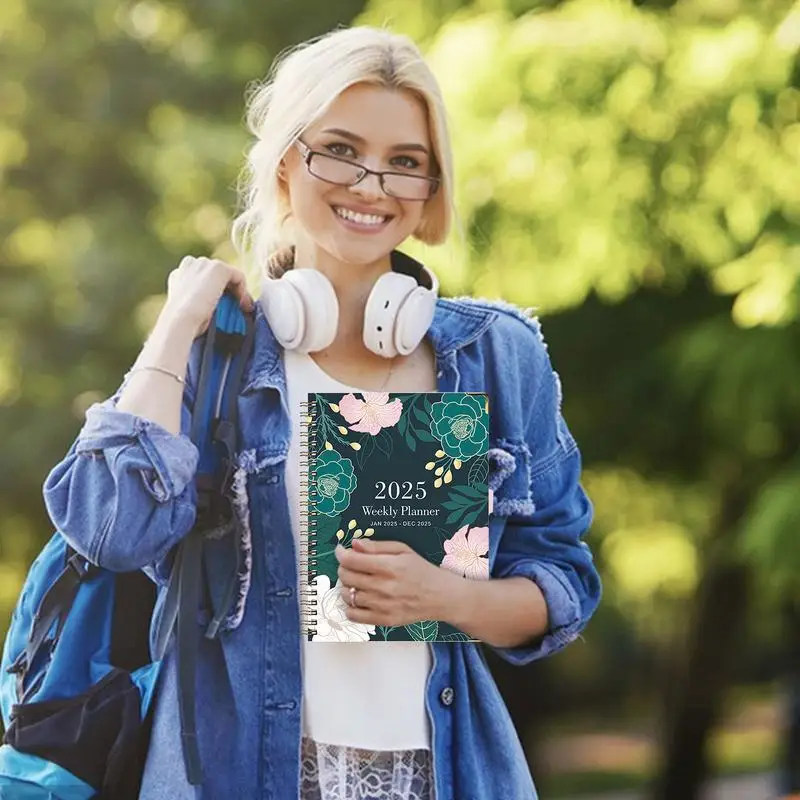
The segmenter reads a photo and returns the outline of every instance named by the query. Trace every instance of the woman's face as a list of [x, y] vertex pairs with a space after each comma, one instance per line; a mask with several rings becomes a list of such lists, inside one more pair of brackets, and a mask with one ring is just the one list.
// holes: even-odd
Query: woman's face
[[[381, 261], [417, 228], [423, 216], [426, 201], [402, 199], [385, 194], [376, 175], [368, 175], [356, 185], [346, 186], [328, 183], [310, 174], [300, 150], [293, 145], [286, 154], [284, 175], [294, 219], [314, 244], [340, 262], [367, 265]], [[306, 130], [300, 138], [302, 143], [313, 151], [336, 156], [377, 171], [390, 171], [419, 176], [431, 176], [434, 161], [424, 103], [412, 93], [365, 84], [357, 84], [347, 89], [338, 97], [324, 116]], [[316, 173], [320, 171], [316, 157], [312, 163]]]

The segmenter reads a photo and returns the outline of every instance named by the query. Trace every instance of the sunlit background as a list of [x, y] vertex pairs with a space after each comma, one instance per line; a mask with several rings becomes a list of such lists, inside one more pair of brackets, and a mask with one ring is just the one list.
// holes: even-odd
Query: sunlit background
[[517, 671], [491, 659], [546, 800], [623, 789], [653, 800], [692, 800], [705, 779], [729, 777], [716, 797], [758, 800], [777, 794], [780, 776], [798, 767], [800, 746], [789, 747], [790, 695], [800, 696], [800, 609], [798, 586], [800, 519], [800, 6], [784, 0], [573, 0], [370, 0], [225, 1], [5, 0], [0, 1], [0, 635], [4, 630], [28, 566], [51, 532], [41, 499], [41, 482], [75, 437], [87, 406], [114, 391], [161, 306], [167, 273], [187, 253], [234, 259], [227, 238], [247, 138], [241, 121], [246, 84], [264, 75], [273, 57], [288, 45], [354, 20], [411, 33], [427, 54], [448, 100], [456, 158], [460, 230], [446, 248], [410, 248], [437, 270], [446, 293], [501, 297], [537, 311], [564, 387], [564, 412], [584, 452], [586, 485], [597, 509], [590, 540], [605, 581], [604, 602], [582, 640], [548, 661]]

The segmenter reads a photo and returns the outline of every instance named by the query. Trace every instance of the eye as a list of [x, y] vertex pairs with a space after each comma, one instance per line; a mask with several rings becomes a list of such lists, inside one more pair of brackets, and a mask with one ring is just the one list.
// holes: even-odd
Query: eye
[[339, 157], [354, 158], [356, 154], [354, 149], [351, 145], [341, 142], [334, 142], [325, 146], [330, 153]]
[[403, 155], [405, 156], [398, 156], [392, 159], [391, 164], [394, 166], [399, 166], [405, 169], [413, 170], [418, 169], [421, 165], [419, 161], [412, 157]]

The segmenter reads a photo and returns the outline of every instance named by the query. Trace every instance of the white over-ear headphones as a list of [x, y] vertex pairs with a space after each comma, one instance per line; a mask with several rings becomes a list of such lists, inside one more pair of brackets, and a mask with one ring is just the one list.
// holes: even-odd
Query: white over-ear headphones
[[[387, 358], [408, 354], [416, 348], [427, 332], [434, 317], [439, 285], [436, 276], [420, 263], [397, 250], [391, 253], [392, 271], [382, 275], [373, 286], [366, 304], [363, 323], [363, 342], [370, 351]], [[290, 267], [280, 278], [263, 277], [260, 301], [267, 320], [277, 340], [284, 348], [306, 353], [322, 350], [333, 342], [338, 328], [339, 308], [335, 291], [327, 277], [315, 269]]]

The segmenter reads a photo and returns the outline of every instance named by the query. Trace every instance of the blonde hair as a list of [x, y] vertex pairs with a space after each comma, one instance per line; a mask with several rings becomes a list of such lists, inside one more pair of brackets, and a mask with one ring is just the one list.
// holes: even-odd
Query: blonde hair
[[446, 239], [451, 224], [453, 185], [452, 156], [444, 103], [438, 83], [415, 44], [405, 36], [369, 27], [354, 27], [334, 31], [293, 48], [277, 58], [266, 80], [254, 86], [247, 103], [246, 120], [249, 129], [256, 138], [249, 151], [239, 187], [241, 213], [234, 220], [231, 235], [233, 246], [246, 265], [257, 267], [259, 274], [267, 265], [271, 272], [281, 271], [282, 254], [294, 244], [285, 224], [291, 215], [288, 198], [278, 178], [278, 165], [293, 141], [320, 118], [343, 91], [355, 84], [365, 83], [412, 92], [426, 104], [432, 146], [440, 177], [440, 188], [426, 203], [421, 223], [413, 233], [414, 237], [427, 244], [439, 244]]

